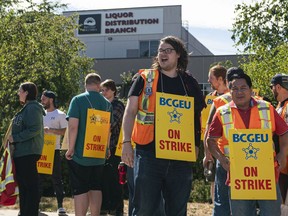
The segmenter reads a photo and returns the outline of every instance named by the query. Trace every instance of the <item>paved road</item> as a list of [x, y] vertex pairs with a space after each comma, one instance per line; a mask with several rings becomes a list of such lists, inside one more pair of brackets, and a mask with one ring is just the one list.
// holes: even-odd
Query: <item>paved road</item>
[[[1, 209], [1, 206], [0, 208], [0, 216], [17, 216], [19, 211], [20, 210], [5, 209]], [[43, 212], [39, 213], [39, 216], [57, 216], [59, 215], [55, 212]], [[73, 214], [66, 214], [66, 216], [76, 216]]]

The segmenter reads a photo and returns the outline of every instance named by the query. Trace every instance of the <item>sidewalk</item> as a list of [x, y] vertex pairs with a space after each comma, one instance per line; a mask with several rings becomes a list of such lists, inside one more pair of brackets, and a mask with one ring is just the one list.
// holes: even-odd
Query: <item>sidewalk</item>
[[[5, 209], [1, 209], [1, 206], [0, 208], [0, 216], [17, 216], [19, 211], [20, 210]], [[43, 212], [39, 213], [39, 216], [57, 216], [59, 215], [55, 212]], [[67, 214], [64, 216], [75, 216], [75, 214]]]

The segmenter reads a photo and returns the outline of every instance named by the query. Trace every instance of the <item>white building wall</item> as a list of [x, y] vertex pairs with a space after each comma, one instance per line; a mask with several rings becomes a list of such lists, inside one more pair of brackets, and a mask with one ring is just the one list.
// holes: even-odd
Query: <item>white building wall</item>
[[[66, 16], [72, 15], [74, 13], [78, 13], [80, 16], [80, 21], [85, 16], [89, 18], [90, 15], [99, 17], [101, 13], [101, 32], [90, 34], [78, 34], [77, 30], [76, 35], [86, 44], [87, 50], [86, 52], [87, 56], [98, 59], [115, 58], [127, 58], [127, 53], [130, 49], [130, 53], [139, 54], [132, 57], [140, 57], [139, 55], [140, 41], [147, 41], [156, 40], [158, 41], [165, 36], [172, 35], [179, 37], [188, 43], [188, 51], [193, 53], [193, 55], [213, 55], [212, 53], [189, 33], [188, 42], [186, 34], [183, 37], [183, 30], [186, 31], [182, 26], [181, 5], [177, 5], [175, 6], [152, 7], [138, 8], [117, 9], [107, 10], [69, 11], [62, 13]], [[131, 25], [130, 27], [136, 27], [138, 32], [134, 33], [121, 33], [115, 34], [105, 33], [105, 29], [109, 28], [124, 27], [129, 27], [124, 25], [118, 26], [109, 26], [105, 25], [107, 20], [109, 24], [112, 21], [127, 20], [134, 19], [132, 20], [143, 19], [158, 19], [160, 23], [156, 24]], [[128, 14], [131, 13], [131, 17], [114, 19], [112, 18], [106, 18], [115, 13], [124, 13]], [[97, 25], [96, 25], [99, 31], [99, 22], [96, 21]], [[88, 31], [90, 30], [88, 25]]]

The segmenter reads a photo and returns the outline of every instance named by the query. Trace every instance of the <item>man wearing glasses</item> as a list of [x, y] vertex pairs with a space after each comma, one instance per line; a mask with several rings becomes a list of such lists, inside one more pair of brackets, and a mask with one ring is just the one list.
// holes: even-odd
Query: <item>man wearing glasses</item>
[[[245, 129], [245, 133], [249, 133], [250, 129], [261, 129], [267, 132], [267, 130], [271, 130], [272, 134], [276, 134], [280, 136], [280, 151], [275, 157], [275, 168], [269, 167], [273, 170], [274, 168], [276, 173], [286, 165], [286, 155], [288, 144], [288, 127], [278, 114], [271, 104], [265, 101], [259, 100], [255, 100], [252, 96], [252, 83], [250, 77], [244, 73], [240, 75], [234, 75], [229, 83], [229, 87], [232, 98], [232, 101], [226, 105], [219, 108], [214, 116], [210, 127], [207, 141], [209, 149], [212, 154], [221, 164], [226, 171], [230, 173], [230, 167], [234, 167], [237, 165], [229, 162], [231, 162], [230, 158], [231, 148], [235, 148], [235, 143], [229, 143], [229, 148], [227, 154], [220, 150], [217, 144], [218, 139], [228, 139], [231, 133], [236, 130]], [[231, 192], [235, 187], [241, 191], [245, 190], [244, 185], [241, 189], [237, 188], [239, 185], [229, 187], [231, 210], [233, 216], [237, 216], [256, 215], [256, 204], [259, 203], [260, 213], [262, 215], [281, 215], [281, 197], [278, 184], [272, 186], [275, 188], [276, 194], [276, 200], [269, 199], [265, 199], [264, 195], [261, 199], [235, 199], [231, 197]], [[252, 159], [248, 161], [251, 166], [255, 166], [256, 160]], [[228, 174], [226, 184], [230, 186], [230, 177]], [[268, 156], [264, 158], [265, 161], [270, 160]], [[275, 178], [275, 183], [278, 179], [274, 176], [271, 178]], [[233, 160], [237, 161], [234, 154]], [[248, 180], [248, 177], [242, 181]], [[273, 145], [272, 140], [270, 145]], [[240, 157], [239, 154], [238, 163]], [[234, 131], [230, 129], [235, 129]]]
[[[128, 95], [128, 99], [123, 120], [123, 139], [122, 160], [130, 167], [134, 167], [134, 192], [133, 203], [134, 207], [132, 215], [141, 215], [158, 216], [159, 212], [156, 211], [164, 200], [165, 210], [165, 216], [179, 215], [183, 216], [187, 214], [187, 203], [190, 194], [192, 183], [192, 162], [156, 157], [156, 147], [158, 144], [156, 131], [164, 125], [157, 126], [157, 116], [159, 113], [155, 112], [160, 103], [156, 99], [157, 93], [194, 97], [194, 113], [190, 113], [194, 118], [194, 126], [195, 140], [191, 140], [198, 146], [200, 142], [200, 115], [201, 111], [205, 105], [201, 91], [196, 80], [190, 75], [186, 73], [188, 61], [188, 55], [184, 44], [180, 39], [173, 36], [168, 36], [160, 40], [158, 51], [151, 69], [143, 70], [133, 83]], [[134, 158], [131, 140], [136, 143], [136, 152]], [[170, 119], [166, 111], [161, 113], [166, 113], [165, 120]], [[184, 102], [177, 105], [184, 106]], [[171, 124], [179, 124], [172, 122]]]

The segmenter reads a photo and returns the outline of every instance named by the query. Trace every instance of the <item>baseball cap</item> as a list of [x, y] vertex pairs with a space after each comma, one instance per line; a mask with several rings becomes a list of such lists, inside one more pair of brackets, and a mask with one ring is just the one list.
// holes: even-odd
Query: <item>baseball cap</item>
[[284, 74], [277, 74], [273, 77], [272, 78], [270, 82], [272, 87], [273, 86], [278, 84], [280, 85], [286, 89], [288, 89], [288, 75]]
[[244, 71], [240, 68], [234, 67], [232, 67], [228, 69], [226, 75], [226, 79], [229, 83], [230, 82], [233, 76], [233, 75], [238, 74], [236, 75], [244, 74]]
[[52, 98], [55, 102], [56, 95], [53, 91], [49, 91], [47, 90], [43, 92], [43, 95], [49, 98]]

